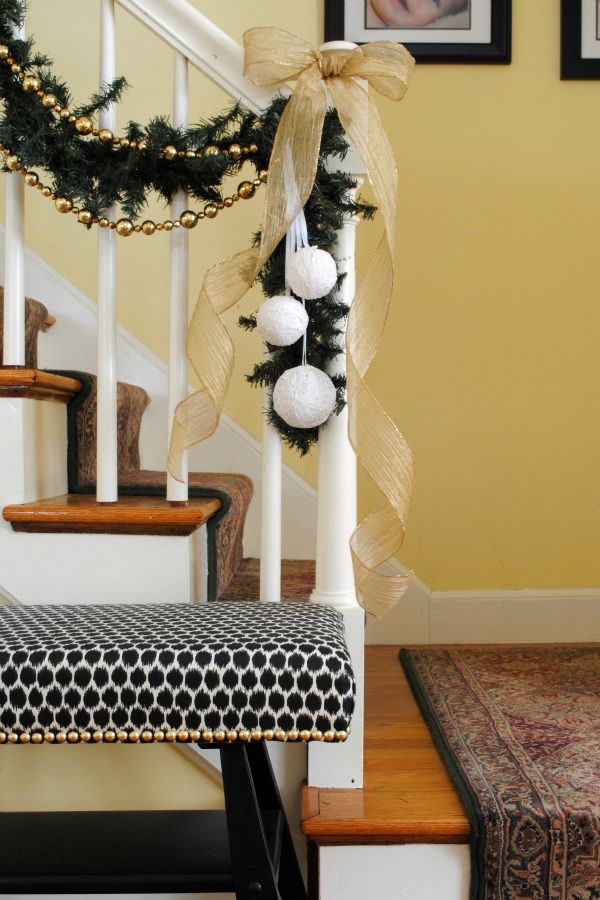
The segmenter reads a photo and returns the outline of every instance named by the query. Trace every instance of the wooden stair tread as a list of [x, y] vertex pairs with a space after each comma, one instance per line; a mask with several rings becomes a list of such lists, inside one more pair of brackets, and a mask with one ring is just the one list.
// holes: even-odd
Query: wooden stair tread
[[77, 379], [26, 367], [8, 367], [0, 366], [0, 397], [23, 397], [68, 403], [81, 389], [82, 385]]
[[14, 531], [139, 534], [154, 535], [188, 535], [202, 525], [221, 508], [221, 501], [216, 498], [192, 498], [183, 506], [174, 506], [164, 498], [149, 496], [121, 496], [116, 503], [98, 503], [93, 495], [85, 494], [67, 494], [30, 503], [10, 505], [4, 508], [2, 517], [12, 525]]
[[302, 830], [316, 844], [468, 843], [470, 826], [461, 801], [449, 777], [411, 692], [398, 658], [398, 648], [393, 646], [371, 646], [365, 648], [365, 751], [364, 788], [360, 790], [303, 788]]

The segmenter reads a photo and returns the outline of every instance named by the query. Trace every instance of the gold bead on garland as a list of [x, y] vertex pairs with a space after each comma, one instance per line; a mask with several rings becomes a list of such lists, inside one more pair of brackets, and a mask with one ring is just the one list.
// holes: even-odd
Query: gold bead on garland
[[[221, 210], [230, 208], [241, 199], [249, 199], [253, 197], [257, 188], [267, 181], [268, 174], [267, 170], [260, 170], [257, 177], [253, 181], [246, 180], [239, 183], [237, 192], [219, 202], [208, 202], [201, 211], [185, 210], [176, 221], [167, 220], [161, 223], [156, 223], [151, 220], [146, 220], [140, 225], [126, 218], [122, 218], [115, 222], [104, 216], [96, 217], [90, 210], [78, 208], [69, 198], [55, 195], [51, 188], [41, 183], [37, 174], [23, 167], [18, 157], [0, 143], [0, 153], [4, 154], [6, 167], [11, 171], [20, 172], [28, 186], [37, 188], [44, 197], [52, 199], [58, 212], [75, 214], [79, 222], [87, 226], [93, 225], [114, 230], [119, 236], [127, 237], [134, 233], [141, 233], [149, 236], [157, 232], [167, 232], [181, 228], [188, 230], [195, 228], [199, 221], [206, 219], [214, 219]], [[2, 57], [2, 51], [0, 46], [0, 60]]]
[[[147, 149], [146, 139], [135, 140], [115, 136], [110, 129], [98, 129], [90, 116], [85, 115], [77, 117], [66, 107], [61, 106], [54, 94], [43, 90], [41, 81], [38, 76], [24, 74], [20, 65], [15, 62], [7, 45], [0, 45], [0, 61], [4, 62], [19, 79], [24, 92], [36, 94], [43, 107], [54, 113], [60, 118], [71, 123], [78, 134], [82, 136], [92, 135], [103, 143], [109, 143], [122, 148], [143, 151]], [[161, 157], [169, 161], [181, 158], [193, 159], [222, 154], [228, 155], [236, 162], [244, 156], [256, 155], [259, 147], [254, 143], [245, 148], [234, 142], [227, 149], [211, 145], [201, 150], [179, 150], [173, 145], [168, 145], [159, 151]]]

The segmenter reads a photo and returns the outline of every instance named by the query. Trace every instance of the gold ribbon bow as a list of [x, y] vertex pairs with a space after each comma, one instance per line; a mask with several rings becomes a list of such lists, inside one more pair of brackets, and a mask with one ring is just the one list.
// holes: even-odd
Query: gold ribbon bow
[[369, 178], [384, 221], [385, 232], [352, 303], [346, 336], [349, 437], [360, 461], [385, 496], [385, 505], [362, 521], [350, 539], [358, 600], [365, 609], [379, 617], [394, 605], [407, 587], [407, 577], [380, 574], [378, 567], [398, 551], [404, 538], [405, 521], [412, 485], [412, 457], [405, 440], [363, 381], [378, 348], [387, 316], [393, 284], [393, 255], [395, 236], [397, 173], [394, 157], [376, 107], [360, 80], [391, 99], [400, 100], [406, 91], [414, 60], [403, 46], [389, 41], [374, 42], [348, 51], [330, 50], [318, 51], [307, 42], [286, 31], [275, 28], [254, 28], [244, 33], [245, 75], [258, 86], [276, 85], [295, 80], [297, 85], [282, 115], [271, 154], [260, 248], [244, 251], [216, 265], [208, 272], [188, 331], [188, 354], [201, 385], [199, 392], [186, 399], [176, 410], [169, 456], [169, 471], [178, 476], [182, 450], [209, 436], [217, 427], [233, 365], [233, 345], [219, 315], [239, 301], [265, 264], [310, 196], [316, 176], [324, 118], [329, 104], [335, 107], [347, 136], [368, 169]]

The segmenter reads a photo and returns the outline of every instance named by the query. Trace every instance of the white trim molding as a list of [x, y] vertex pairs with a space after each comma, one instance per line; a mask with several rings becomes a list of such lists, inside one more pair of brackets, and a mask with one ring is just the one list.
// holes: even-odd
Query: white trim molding
[[398, 561], [393, 562], [395, 572], [412, 575], [406, 595], [389, 615], [378, 621], [368, 617], [366, 639], [369, 644], [515, 643], [574, 642], [600, 641], [600, 588], [438, 591], [433, 591]]

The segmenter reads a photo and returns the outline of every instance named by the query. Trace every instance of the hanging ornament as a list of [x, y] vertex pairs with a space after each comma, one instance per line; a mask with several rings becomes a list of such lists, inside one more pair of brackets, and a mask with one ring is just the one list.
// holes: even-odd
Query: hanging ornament
[[257, 312], [256, 318], [258, 330], [265, 341], [272, 345], [282, 347], [293, 344], [306, 333], [309, 318], [302, 304], [290, 296], [276, 296], [268, 299], [262, 303]]
[[325, 372], [310, 365], [301, 365], [287, 370], [280, 376], [273, 389], [273, 407], [276, 413], [289, 425], [296, 428], [312, 428], [323, 424], [334, 410], [336, 402], [336, 389], [330, 378]]
[[329, 253], [316, 247], [306, 246], [298, 250], [287, 261], [286, 275], [291, 289], [297, 296], [307, 300], [313, 300], [326, 296], [335, 286], [337, 282], [337, 272], [335, 260]]

